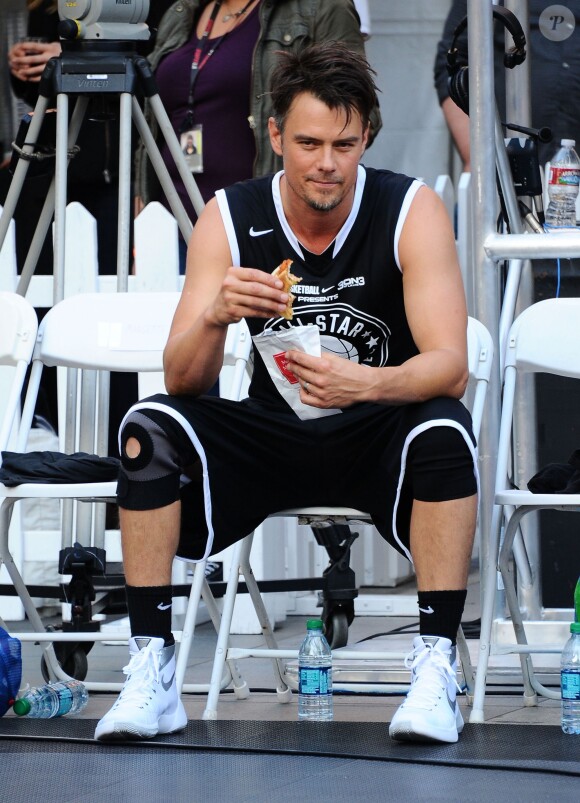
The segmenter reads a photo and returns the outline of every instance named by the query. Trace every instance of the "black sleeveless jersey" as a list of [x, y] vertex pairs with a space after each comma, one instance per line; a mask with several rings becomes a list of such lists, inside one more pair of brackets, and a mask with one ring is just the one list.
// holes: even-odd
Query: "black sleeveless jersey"
[[[229, 240], [233, 265], [256, 268], [270, 272], [285, 259], [293, 259], [292, 272], [303, 280], [292, 289], [296, 297], [293, 305], [294, 315], [291, 322], [277, 316], [271, 320], [250, 318], [246, 321], [253, 336], [267, 328], [279, 329], [310, 324], [318, 325], [323, 350], [372, 366], [398, 365], [418, 353], [405, 316], [401, 271], [397, 259], [398, 240], [409, 207], [420, 182], [401, 174], [359, 166], [355, 197], [351, 213], [334, 241], [323, 255], [312, 255], [298, 242], [285, 217], [279, 191], [281, 173], [239, 183], [220, 191], [216, 195]], [[255, 350], [250, 396], [279, 403], [280, 398], [259, 355]]]

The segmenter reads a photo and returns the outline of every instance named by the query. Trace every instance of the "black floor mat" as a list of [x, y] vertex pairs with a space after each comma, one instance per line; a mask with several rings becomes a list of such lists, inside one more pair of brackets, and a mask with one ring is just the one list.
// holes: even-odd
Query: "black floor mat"
[[107, 745], [91, 741], [96, 721], [84, 719], [26, 720], [8, 717], [0, 721], [0, 755], [3, 799], [14, 801], [102, 801], [106, 796], [126, 802], [148, 799], [223, 801], [318, 801], [431, 800], [541, 801], [556, 793], [559, 801], [578, 800], [578, 777], [580, 773], [580, 742], [553, 726], [467, 725], [457, 745], [398, 744], [389, 739], [385, 724], [344, 722], [322, 723], [227, 721], [203, 722], [193, 720], [181, 734], [158, 737], [153, 741]]

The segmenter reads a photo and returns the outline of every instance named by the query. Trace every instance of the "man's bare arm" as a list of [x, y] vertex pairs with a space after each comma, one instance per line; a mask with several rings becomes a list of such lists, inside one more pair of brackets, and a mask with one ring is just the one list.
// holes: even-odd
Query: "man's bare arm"
[[282, 283], [268, 273], [257, 269], [233, 267], [229, 245], [217, 202], [213, 200], [206, 206], [195, 227], [189, 244], [186, 274], [183, 290], [174, 318], [164, 354], [165, 385], [169, 393], [177, 395], [199, 395], [208, 391], [216, 381], [223, 362], [223, 351], [228, 324], [239, 322], [243, 317], [270, 317], [285, 309], [288, 296], [281, 291]]

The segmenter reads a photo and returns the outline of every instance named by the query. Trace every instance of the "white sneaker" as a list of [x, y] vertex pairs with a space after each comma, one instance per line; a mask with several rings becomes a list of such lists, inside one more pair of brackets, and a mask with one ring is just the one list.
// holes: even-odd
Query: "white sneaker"
[[405, 665], [412, 669], [411, 684], [407, 697], [396, 712], [390, 724], [389, 735], [394, 739], [401, 741], [429, 741], [453, 743], [458, 741], [458, 734], [463, 728], [464, 723], [456, 698], [456, 690], [461, 691], [456, 679], [456, 650], [449, 639], [441, 637], [420, 636], [413, 639], [413, 652], [406, 658]]
[[95, 739], [100, 740], [150, 739], [158, 734], [170, 733], [184, 729], [187, 723], [187, 715], [177, 691], [175, 679], [175, 645], [165, 647], [163, 638], [136, 637], [129, 640], [131, 658], [129, 664], [122, 670], [128, 677], [117, 700], [111, 709], [98, 723], [95, 733]]

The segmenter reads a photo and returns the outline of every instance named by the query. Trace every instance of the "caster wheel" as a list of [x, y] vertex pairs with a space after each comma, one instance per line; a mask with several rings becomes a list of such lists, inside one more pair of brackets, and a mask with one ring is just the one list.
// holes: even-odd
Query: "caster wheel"
[[[88, 671], [88, 664], [87, 653], [81, 646], [76, 645], [71, 649], [66, 649], [68, 645], [64, 643], [55, 643], [54, 647], [57, 659], [64, 672], [73, 678], [82, 681], [85, 679]], [[41, 657], [41, 672], [43, 677], [46, 682], [50, 682], [51, 677], [45, 656]]]
[[348, 618], [346, 612], [339, 610], [335, 610], [325, 621], [325, 634], [331, 648], [334, 649], [346, 646], [348, 639]]

